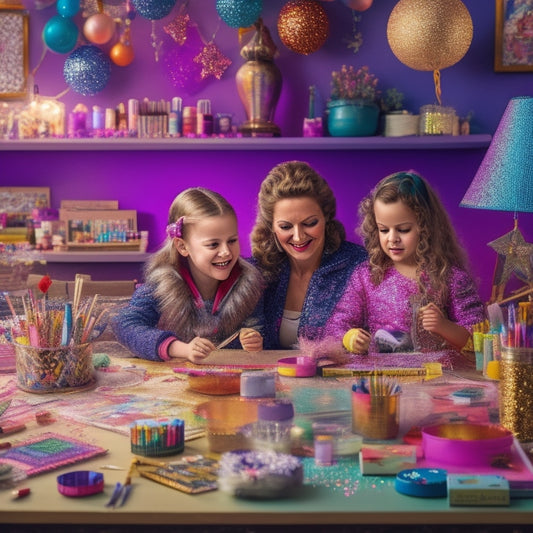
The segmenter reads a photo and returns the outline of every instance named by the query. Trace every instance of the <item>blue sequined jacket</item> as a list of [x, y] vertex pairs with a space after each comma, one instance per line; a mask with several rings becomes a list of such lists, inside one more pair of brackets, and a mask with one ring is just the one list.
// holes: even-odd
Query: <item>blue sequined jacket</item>
[[[221, 283], [214, 301], [203, 301], [190, 277], [184, 269], [178, 270], [171, 265], [167, 265], [154, 271], [146, 283], [137, 288], [128, 305], [117, 313], [112, 322], [113, 329], [118, 341], [140, 358], [158, 361], [169, 359], [160, 353], [160, 346], [174, 338], [188, 343], [196, 336], [208, 338], [216, 345], [241, 327], [253, 327], [262, 333], [263, 317], [262, 295], [264, 282], [258, 270], [248, 262], [240, 258], [229, 279]], [[227, 348], [241, 348], [238, 339], [227, 346]]]
[[[299, 322], [298, 337], [304, 337], [311, 340], [323, 338], [325, 326], [342, 294], [353, 271], [357, 265], [366, 259], [367, 255], [366, 250], [360, 245], [345, 240], [336, 252], [330, 253], [324, 253], [321, 264], [317, 270], [312, 275], [304, 302]], [[288, 287], [290, 272], [290, 265], [287, 258], [284, 263], [279, 277], [276, 281], [269, 283], [264, 294], [264, 313], [265, 317], [264, 340], [264, 345], [274, 349], [280, 349], [279, 334]]]

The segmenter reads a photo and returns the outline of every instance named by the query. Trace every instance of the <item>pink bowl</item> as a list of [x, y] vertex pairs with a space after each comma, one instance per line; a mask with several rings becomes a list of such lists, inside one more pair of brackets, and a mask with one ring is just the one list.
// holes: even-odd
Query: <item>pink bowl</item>
[[316, 375], [316, 361], [310, 357], [306, 356], [298, 356], [296, 357], [292, 357], [282, 358], [278, 360], [278, 374], [290, 377], [310, 377]]
[[434, 465], [446, 464], [462, 466], [490, 466], [498, 456], [510, 453], [510, 449], [513, 442], [513, 434], [502, 426], [488, 424], [456, 423], [446, 423], [422, 428], [422, 445], [426, 461]]

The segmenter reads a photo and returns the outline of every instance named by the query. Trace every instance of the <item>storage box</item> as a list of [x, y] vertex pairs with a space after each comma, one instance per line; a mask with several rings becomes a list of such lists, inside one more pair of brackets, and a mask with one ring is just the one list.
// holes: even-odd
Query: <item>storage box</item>
[[416, 446], [404, 444], [378, 444], [374, 445], [364, 445], [359, 452], [360, 466], [361, 473], [364, 475], [395, 475], [402, 470], [412, 468], [416, 465]]
[[60, 208], [60, 220], [64, 228], [67, 250], [86, 251], [110, 251], [114, 250], [135, 251], [140, 250], [140, 235], [137, 230], [137, 210], [106, 209], [102, 210], [79, 210]]
[[448, 496], [450, 506], [505, 506], [510, 504], [510, 497], [509, 482], [505, 477], [498, 475], [492, 475], [448, 474]]

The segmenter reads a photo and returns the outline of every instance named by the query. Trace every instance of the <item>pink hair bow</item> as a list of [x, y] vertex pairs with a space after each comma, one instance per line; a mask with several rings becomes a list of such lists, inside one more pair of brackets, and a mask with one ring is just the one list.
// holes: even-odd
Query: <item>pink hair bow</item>
[[166, 232], [169, 238], [181, 238], [182, 236], [182, 232], [184, 220], [185, 216], [180, 216], [177, 221], [168, 225], [166, 229]]

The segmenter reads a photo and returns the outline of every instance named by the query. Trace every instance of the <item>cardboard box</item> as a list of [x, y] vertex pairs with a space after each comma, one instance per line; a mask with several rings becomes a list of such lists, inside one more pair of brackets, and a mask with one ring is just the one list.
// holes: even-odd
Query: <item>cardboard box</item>
[[505, 477], [497, 475], [457, 474], [448, 474], [448, 496], [450, 506], [506, 506], [510, 504], [510, 497], [509, 482]]
[[93, 250], [97, 251], [108, 250], [139, 250], [140, 244], [140, 237], [137, 230], [137, 210], [120, 210], [116, 209], [106, 210], [75, 210], [60, 208], [60, 220], [65, 232], [65, 237], [67, 249], [73, 249], [87, 251]]
[[359, 453], [360, 465], [360, 470], [363, 475], [395, 475], [402, 470], [412, 468], [416, 465], [416, 452], [417, 450], [415, 445], [399, 444], [378, 444], [374, 445], [363, 445]]

